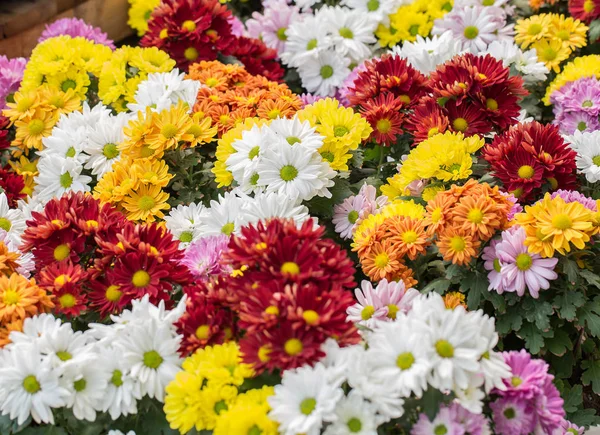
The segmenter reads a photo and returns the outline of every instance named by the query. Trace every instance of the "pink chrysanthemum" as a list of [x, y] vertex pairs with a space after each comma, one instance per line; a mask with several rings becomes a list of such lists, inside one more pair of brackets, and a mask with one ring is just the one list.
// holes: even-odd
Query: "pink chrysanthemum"
[[376, 197], [376, 188], [365, 183], [361, 188], [358, 194], [345, 199], [342, 203], [335, 206], [333, 219], [332, 221], [335, 226], [335, 230], [343, 238], [347, 239], [352, 237], [355, 228], [368, 216], [376, 212], [381, 207], [387, 204], [387, 196]]
[[278, 0], [269, 3], [265, 8], [262, 14], [258, 12], [254, 12], [251, 19], [246, 20], [246, 25], [249, 35], [254, 38], [261, 39], [268, 47], [276, 50], [280, 54], [284, 51], [287, 38], [286, 31], [290, 24], [300, 18], [300, 12], [298, 7], [290, 5], [284, 0]]
[[82, 37], [100, 44], [105, 45], [114, 50], [115, 46], [112, 40], [109, 39], [106, 33], [99, 28], [86, 23], [84, 20], [76, 18], [63, 18], [48, 24], [38, 40], [38, 43], [50, 38], [62, 35], [67, 35], [73, 37]]
[[496, 432], [499, 435], [528, 435], [533, 431], [535, 421], [534, 419], [535, 415], [532, 411], [528, 402], [517, 398], [501, 398], [490, 404], [493, 414], [493, 419]]
[[564, 190], [560, 189], [551, 194], [551, 198], [556, 198], [554, 197], [559, 196], [567, 203], [578, 202], [588, 209], [593, 212], [597, 212], [598, 208], [595, 200], [591, 198], [587, 197], [581, 193], [577, 191]]
[[0, 109], [4, 109], [7, 96], [17, 91], [20, 85], [27, 62], [27, 58], [16, 58], [10, 59], [3, 55], [0, 55]]
[[464, 435], [465, 432], [461, 425], [455, 420], [453, 411], [449, 408], [445, 407], [440, 409], [435, 418], [431, 421], [424, 413], [420, 414], [419, 419], [413, 427], [411, 431], [411, 435], [429, 435], [438, 433], [442, 433], [446, 435]]
[[203, 280], [207, 280], [211, 275], [226, 273], [228, 271], [220, 263], [221, 255], [229, 243], [229, 237], [224, 235], [206, 237], [194, 242], [186, 249], [184, 258], [180, 262], [184, 265], [191, 271], [192, 275]]

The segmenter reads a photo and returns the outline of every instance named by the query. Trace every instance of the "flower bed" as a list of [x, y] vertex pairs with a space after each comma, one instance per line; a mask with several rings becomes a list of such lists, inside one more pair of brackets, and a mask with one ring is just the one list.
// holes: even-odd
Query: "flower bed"
[[600, 346], [600, 109], [599, 4], [592, 0], [563, 2], [458, 1], [408, 2], [347, 0], [322, 4], [307, 0], [224, 3], [213, 0], [130, 0], [129, 23], [139, 36], [139, 44], [121, 45], [82, 20], [66, 19], [48, 25], [28, 58], [0, 59], [0, 434], [33, 434], [351, 434], [472, 435], [579, 434], [599, 421]]

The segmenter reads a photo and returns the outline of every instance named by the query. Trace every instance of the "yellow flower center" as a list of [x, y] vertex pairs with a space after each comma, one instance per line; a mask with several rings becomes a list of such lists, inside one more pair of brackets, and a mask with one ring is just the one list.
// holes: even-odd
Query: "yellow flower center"
[[146, 158], [150, 157], [154, 155], [154, 150], [147, 145], [143, 145], [141, 148], [140, 153], [140, 155], [142, 158]]
[[61, 274], [54, 279], [54, 284], [55, 286], [60, 288], [61, 287], [66, 283], [71, 281], [71, 277], [65, 274]]
[[258, 351], [258, 357], [261, 362], [266, 362], [270, 360], [271, 347], [267, 344], [260, 347]]
[[498, 104], [496, 100], [491, 98], [488, 98], [486, 101], [486, 105], [487, 109], [494, 111], [498, 109]]
[[597, 166], [600, 166], [600, 154], [595, 156], [592, 159], [593, 164]]
[[11, 229], [12, 225], [11, 221], [6, 218], [2, 217], [0, 217], [0, 229], [2, 229], [7, 232]]
[[279, 311], [280, 312], [277, 306], [270, 306], [265, 309], [265, 313], [267, 314], [276, 316], [279, 315]]
[[188, 47], [190, 48], [185, 49], [184, 53], [184, 57], [189, 61], [193, 61], [197, 59], [199, 55], [199, 53], [197, 49], [193, 47]]
[[552, 220], [552, 225], [555, 229], [562, 230], [570, 229], [572, 226], [572, 221], [570, 217], [568, 215], [564, 214], [559, 214], [555, 216], [554, 216]]
[[120, 291], [120, 287], [117, 285], [111, 285], [106, 289], [105, 294], [105, 296], [108, 301], [115, 302], [121, 299], [122, 291]]
[[44, 130], [45, 126], [43, 121], [38, 119], [33, 119], [35, 120], [30, 121], [28, 125], [28, 130], [31, 135], [40, 135]]
[[452, 249], [456, 252], [462, 252], [465, 250], [466, 246], [466, 242], [463, 236], [453, 236], [450, 241], [450, 245]]
[[108, 143], [106, 144], [105, 144], [102, 151], [104, 156], [109, 160], [111, 160], [115, 158], [119, 155], [119, 151], [116, 144], [112, 143]]
[[65, 100], [61, 97], [57, 95], [50, 98], [49, 103], [59, 109], [64, 108], [65, 104]]
[[589, 14], [593, 12], [595, 8], [594, 1], [592, 0], [585, 0], [583, 6], [584, 11]]
[[61, 307], [68, 308], [72, 308], [76, 303], [76, 298], [71, 294], [68, 293], [63, 295], [59, 298], [59, 302], [61, 306]]
[[440, 221], [443, 215], [442, 216], [442, 212], [441, 208], [437, 208], [432, 212], [431, 217], [431, 219], [433, 223], [436, 223]]
[[300, 404], [300, 409], [301, 413], [305, 415], [309, 415], [312, 413], [316, 406], [316, 400], [313, 398], [305, 398]]
[[464, 35], [466, 38], [471, 40], [476, 38], [478, 36], [479, 32], [478, 28], [475, 26], [466, 26], [464, 30]]
[[170, 123], [164, 125], [161, 130], [161, 133], [165, 138], [170, 139], [176, 136], [178, 131], [178, 127], [175, 125]]
[[528, 27], [527, 32], [529, 35], [534, 36], [540, 33], [543, 29], [543, 27], [538, 23], [533, 23]]
[[20, 296], [18, 292], [14, 290], [10, 289], [9, 289], [4, 292], [3, 299], [3, 303], [6, 305], [17, 305], [20, 300]]
[[207, 340], [209, 337], [210, 331], [210, 327], [207, 325], [202, 325], [197, 328], [195, 333], [196, 337], [200, 340]]
[[401, 354], [397, 356], [396, 363], [397, 367], [401, 369], [402, 370], [406, 370], [410, 368], [414, 364], [415, 360], [413, 354], [409, 352], [406, 352]]
[[368, 320], [372, 317], [375, 312], [375, 310], [374, 306], [370, 305], [368, 305], [364, 307], [361, 312], [361, 318], [366, 321], [367, 320]]
[[430, 129], [429, 128], [428, 135], [429, 138], [439, 133], [439, 129], [436, 127], [434, 127]]
[[389, 304], [387, 305], [388, 311], [387, 317], [394, 320], [397, 317], [397, 313], [399, 310], [398, 306], [394, 304]]
[[468, 124], [466, 120], [467, 119], [461, 118], [460, 117], [455, 119], [452, 123], [453, 127], [456, 131], [463, 132], [467, 130], [468, 128]]
[[303, 344], [302, 343], [299, 339], [293, 338], [288, 340], [287, 340], [284, 345], [284, 349], [287, 354], [291, 356], [293, 356], [297, 355], [302, 352], [303, 348]]
[[41, 388], [40, 384], [39, 383], [34, 375], [30, 375], [26, 377], [25, 377], [23, 381], [23, 387], [27, 393], [32, 394], [34, 394], [38, 392]]
[[66, 244], [61, 244], [56, 247], [53, 252], [53, 256], [56, 261], [61, 261], [65, 259], [69, 256], [70, 252], [70, 247]]
[[418, 234], [413, 230], [409, 230], [405, 232], [404, 232], [402, 236], [402, 241], [405, 243], [410, 244], [416, 242], [418, 238]]
[[523, 179], [530, 179], [534, 177], [535, 172], [533, 167], [529, 165], [522, 165], [518, 170], [518, 176]]
[[387, 119], [380, 119], [376, 124], [376, 128], [379, 132], [384, 134], [389, 132], [392, 126], [390, 121]]
[[165, 39], [168, 38], [168, 30], [167, 28], [163, 28], [160, 32], [159, 34], [159, 38], [161, 39]]
[[312, 326], [316, 325], [319, 321], [320, 318], [317, 312], [313, 310], [307, 310], [303, 312], [303, 318], [307, 324]]
[[518, 269], [522, 271], [525, 271], [530, 269], [533, 263], [532, 258], [529, 254], [525, 253], [522, 253], [517, 255], [516, 260], [516, 264]]
[[155, 201], [151, 196], [145, 195], [138, 200], [138, 207], [143, 211], [148, 211], [155, 207]]
[[454, 348], [451, 343], [446, 340], [438, 340], [435, 345], [436, 351], [440, 357], [445, 358], [452, 358], [454, 355]]
[[196, 30], [196, 26], [197, 27], [195, 22], [191, 20], [187, 20], [182, 23], [182, 29], [183, 29], [189, 32]]
[[137, 270], [133, 275], [131, 281], [134, 286], [138, 288], [146, 287], [150, 282], [151, 280], [150, 274], [147, 271], [143, 270]]
[[409, 95], [403, 94], [404, 95], [400, 95], [398, 98], [400, 101], [407, 104], [410, 103], [411, 99], [410, 99]]
[[551, 61], [557, 58], [558, 52], [552, 48], [550, 47], [548, 47], [542, 50], [542, 55], [543, 59], [548, 60], [546, 61]]
[[383, 252], [376, 256], [374, 262], [376, 267], [382, 269], [386, 267], [389, 263], [389, 257], [387, 253]]
[[284, 262], [281, 267], [280, 269], [281, 273], [288, 274], [294, 276], [299, 274], [300, 273], [300, 269], [298, 264], [294, 262]]
[[473, 208], [468, 212], [467, 219], [471, 222], [476, 224], [480, 224], [483, 220], [484, 216], [484, 214], [481, 210], [477, 208]]
[[521, 385], [523, 381], [522, 380], [520, 377], [514, 376], [511, 379], [511, 384], [513, 387], [517, 387]]

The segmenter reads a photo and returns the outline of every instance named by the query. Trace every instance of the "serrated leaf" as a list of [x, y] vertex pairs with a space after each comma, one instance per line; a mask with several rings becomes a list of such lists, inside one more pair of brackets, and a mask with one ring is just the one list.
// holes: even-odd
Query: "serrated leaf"
[[575, 261], [569, 259], [564, 256], [562, 260], [562, 264], [563, 272], [567, 275], [567, 279], [574, 284], [578, 279], [579, 269]]
[[553, 354], [557, 356], [563, 356], [567, 351], [573, 349], [573, 344], [568, 335], [565, 331], [558, 329], [554, 331], [554, 337], [546, 339], [545, 343], [548, 350]]
[[439, 278], [432, 281], [421, 290], [422, 293], [428, 293], [434, 291], [438, 293], [443, 295], [446, 290], [448, 289], [451, 284], [451, 281], [445, 278]]
[[589, 39], [590, 43], [594, 43], [596, 41], [600, 38], [600, 20], [595, 20], [590, 23], [589, 28]]
[[569, 351], [560, 357], [550, 354], [548, 357], [549, 362], [555, 374], [559, 378], [569, 378], [572, 376], [574, 364], [574, 357], [573, 352]]
[[582, 397], [583, 390], [581, 385], [577, 385], [572, 388], [565, 394], [563, 395], [564, 403], [564, 408], [566, 412], [571, 413], [575, 412], [578, 408], [583, 402], [583, 395]]
[[515, 332], [519, 331], [522, 325], [523, 320], [520, 314], [517, 310], [509, 310], [506, 314], [501, 316], [497, 318], [496, 323], [496, 328], [499, 333], [503, 334], [507, 334], [510, 332]]
[[550, 316], [553, 314], [554, 310], [551, 304], [547, 302], [533, 301], [532, 299], [528, 299], [523, 303], [523, 307], [525, 312], [525, 319], [532, 323], [535, 323], [536, 327], [543, 331], [549, 330], [550, 326]]
[[538, 354], [544, 346], [545, 342], [545, 338], [553, 337], [554, 333], [552, 330], [548, 331], [542, 331], [535, 325], [531, 323], [525, 323], [517, 333], [517, 335], [525, 341], [525, 345], [528, 350], [533, 354]]
[[450, 264], [446, 269], [446, 278], [451, 279], [459, 275], [462, 271], [461, 267], [456, 264]]
[[560, 317], [566, 320], [571, 321], [575, 320], [577, 309], [585, 304], [586, 300], [584, 294], [574, 291], [565, 291], [556, 297], [553, 302], [554, 307], [557, 308]]
[[586, 269], [581, 269], [579, 272], [580, 276], [584, 278], [587, 283], [599, 289], [600, 289], [600, 276]]
[[600, 337], [600, 307], [596, 300], [587, 303], [581, 307], [577, 311], [577, 316], [576, 325], [581, 326], [585, 326], [593, 336]]
[[474, 272], [466, 276], [461, 282], [461, 286], [467, 295], [467, 304], [469, 309], [472, 310], [476, 309], [480, 307], [481, 300], [482, 296], [484, 300], [486, 300], [489, 292], [488, 291], [489, 281], [486, 275], [476, 272]]
[[596, 410], [587, 408], [589, 409], [581, 409], [574, 413], [568, 416], [570, 421], [578, 425], [585, 426], [589, 426], [596, 425], [600, 423], [600, 418], [596, 414]]
[[600, 361], [588, 360], [584, 360], [581, 364], [581, 366], [584, 370], [581, 377], [582, 383], [587, 386], [591, 384], [593, 392], [600, 395]]

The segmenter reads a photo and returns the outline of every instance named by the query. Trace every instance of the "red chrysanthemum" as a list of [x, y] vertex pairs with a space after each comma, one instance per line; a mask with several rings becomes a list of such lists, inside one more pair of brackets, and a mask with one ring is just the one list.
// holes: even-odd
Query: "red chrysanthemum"
[[404, 115], [400, 110], [404, 104], [392, 94], [386, 95], [381, 95], [364, 103], [361, 108], [361, 112], [364, 117], [370, 124], [373, 129], [371, 136], [376, 142], [385, 146], [389, 146], [396, 142], [398, 135], [402, 133], [402, 127]]
[[0, 114], [0, 150], [3, 150], [9, 148], [11, 142], [9, 138], [9, 132], [8, 127], [9, 129], [10, 122], [9, 118], [5, 117]]
[[82, 293], [81, 289], [76, 283], [69, 282], [58, 289], [56, 289], [51, 293], [54, 297], [55, 306], [53, 310], [57, 313], [63, 315], [70, 317], [76, 317], [86, 310], [86, 304], [87, 300], [86, 295]]
[[521, 201], [527, 201], [535, 197], [544, 183], [547, 183], [550, 190], [561, 189], [571, 190], [577, 186], [575, 153], [564, 141], [560, 134], [557, 126], [549, 124], [543, 125], [535, 121], [530, 123], [516, 125], [494, 138], [493, 142], [485, 146], [482, 152], [482, 157], [490, 163], [493, 175], [503, 183], [506, 190], [512, 193]]
[[272, 81], [280, 81], [285, 72], [277, 60], [278, 56], [277, 51], [266, 46], [261, 40], [252, 38], [242, 37], [237, 37], [233, 42], [231, 49], [230, 54], [238, 59], [245, 67], [250, 74], [263, 76]]
[[232, 44], [235, 40], [235, 36], [231, 32], [231, 26], [229, 22], [232, 13], [217, 0], [163, 0], [159, 6], [154, 10], [148, 23], [148, 31], [140, 41], [140, 45], [147, 47], [155, 46], [167, 52], [177, 63], [178, 67], [187, 71], [190, 64], [204, 60], [215, 60], [220, 52], [226, 55], [230, 54]]
[[600, 0], [569, 0], [568, 4], [569, 12], [574, 19], [579, 19], [587, 24], [589, 24], [594, 20], [600, 17]]
[[68, 259], [67, 261], [55, 262], [48, 265], [41, 270], [37, 277], [38, 285], [43, 288], [49, 291], [55, 291], [61, 288], [68, 283], [72, 283], [77, 285], [86, 278], [87, 274], [80, 265], [71, 263]]
[[463, 133], [466, 136], [472, 136], [478, 134], [482, 135], [490, 132], [493, 128], [484, 111], [474, 105], [466, 103], [459, 105], [453, 100], [448, 100], [444, 105], [443, 109], [448, 119], [450, 131]]
[[414, 109], [414, 111], [410, 114], [405, 127], [408, 132], [413, 135], [413, 146], [439, 133], [443, 133], [449, 129], [449, 122], [448, 118], [435, 98], [429, 97], [424, 97]]
[[46, 266], [54, 263], [67, 262], [78, 263], [86, 248], [85, 238], [73, 231], [69, 227], [55, 232], [50, 238], [45, 240], [33, 250], [33, 254], [35, 261], [36, 269], [40, 270]]
[[0, 168], [0, 189], [4, 192], [7, 197], [8, 204], [12, 208], [16, 207], [19, 199], [23, 199], [27, 196], [23, 191], [26, 185], [22, 176], [13, 172], [14, 171], [8, 166], [4, 168]]
[[108, 283], [105, 279], [95, 279], [89, 282], [89, 304], [90, 308], [99, 313], [100, 317], [104, 318], [111, 314], [117, 314], [121, 312], [127, 303], [126, 299], [123, 296], [120, 286]]

